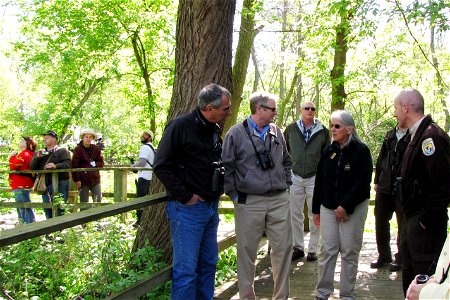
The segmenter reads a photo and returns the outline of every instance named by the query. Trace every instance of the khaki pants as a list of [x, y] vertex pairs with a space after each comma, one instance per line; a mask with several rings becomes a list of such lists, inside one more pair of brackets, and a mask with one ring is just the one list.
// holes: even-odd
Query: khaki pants
[[303, 178], [292, 173], [292, 181], [293, 183], [290, 188], [291, 200], [290, 204], [292, 221], [293, 241], [293, 247], [305, 250], [304, 237], [304, 210], [305, 198], [306, 198], [309, 221], [309, 226], [310, 236], [308, 248], [308, 253], [316, 253], [320, 235], [320, 231], [315, 225], [313, 221], [312, 206], [312, 201], [316, 176], [309, 178]]
[[353, 214], [349, 214], [347, 222], [337, 222], [335, 210], [326, 208], [323, 206], [320, 207], [320, 230], [321, 242], [319, 248], [319, 256], [318, 260], [319, 274], [319, 280], [316, 288], [317, 296], [327, 299], [333, 292], [334, 288], [333, 284], [337, 258], [340, 251], [341, 257], [340, 288], [340, 298], [347, 300], [356, 298], [356, 294], [354, 287], [358, 270], [358, 260], [360, 251], [362, 246], [364, 225], [366, 220], [368, 208], [368, 200], [357, 205]]
[[289, 202], [289, 195], [286, 191], [280, 194], [272, 197], [267, 197], [255, 195], [248, 195], [245, 204], [241, 204], [235, 203], [235, 227], [237, 242], [238, 280], [240, 299], [256, 299], [254, 288], [255, 264], [257, 254], [258, 246], [263, 233], [265, 231], [272, 249], [270, 253], [274, 284], [274, 288], [273, 299], [287, 299], [289, 295], [289, 272], [292, 253], [292, 232]]

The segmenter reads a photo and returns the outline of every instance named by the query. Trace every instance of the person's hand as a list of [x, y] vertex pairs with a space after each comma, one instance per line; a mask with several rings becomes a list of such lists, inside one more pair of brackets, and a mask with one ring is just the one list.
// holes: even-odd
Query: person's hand
[[75, 182], [77, 190], [78, 189], [82, 188], [81, 187], [81, 181], [77, 181], [78, 182]]
[[56, 165], [53, 163], [47, 163], [44, 168], [45, 169], [56, 169]]
[[320, 227], [320, 214], [314, 214], [313, 217], [313, 221], [316, 227]]
[[406, 294], [406, 300], [418, 300], [421, 291], [427, 284], [431, 282], [438, 283], [436, 279], [432, 276], [426, 283], [422, 284], [418, 284], [416, 280], [418, 275], [416, 275], [416, 276], [412, 281], [410, 284]]
[[37, 157], [39, 158], [44, 156], [47, 151], [45, 149], [41, 149], [37, 151]]
[[347, 221], [348, 217], [345, 209], [341, 206], [340, 206], [335, 210], [336, 214], [336, 221], [339, 222], [343, 222]]
[[13, 150], [11, 153], [11, 156], [15, 156], [19, 153], [18, 152], [17, 150]]
[[374, 184], [373, 188], [376, 193], [377, 190], [377, 184]]
[[196, 194], [193, 194], [193, 195], [189, 201], [184, 204], [187, 205], [193, 205], [197, 203], [197, 202], [202, 200], [201, 197]]

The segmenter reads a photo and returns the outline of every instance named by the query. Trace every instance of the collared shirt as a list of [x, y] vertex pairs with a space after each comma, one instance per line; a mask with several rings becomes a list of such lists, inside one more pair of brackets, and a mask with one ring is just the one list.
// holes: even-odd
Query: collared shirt
[[265, 137], [267, 132], [269, 131], [270, 127], [271, 126], [267, 125], [264, 126], [262, 131], [260, 131], [258, 127], [251, 118], [250, 116], [248, 117], [249, 123], [253, 128], [255, 131], [263, 141], [265, 141]]
[[398, 142], [402, 137], [406, 135], [408, 131], [408, 129], [404, 129], [402, 130], [398, 128], [400, 127], [396, 126], [396, 137]]
[[301, 119], [296, 122], [297, 124], [297, 125], [303, 134], [304, 136], [305, 142], [306, 144], [309, 140], [311, 136], [311, 134], [313, 130], [317, 125], [317, 122], [315, 118], [314, 121], [311, 126], [307, 129], [306, 128], [304, 124], [303, 120], [301, 120]]
[[412, 126], [411, 127], [409, 130], [409, 132], [411, 136], [411, 140], [413, 140], [414, 136], [418, 129], [422, 121], [425, 117], [424, 115], [420, 120], [419, 120]]

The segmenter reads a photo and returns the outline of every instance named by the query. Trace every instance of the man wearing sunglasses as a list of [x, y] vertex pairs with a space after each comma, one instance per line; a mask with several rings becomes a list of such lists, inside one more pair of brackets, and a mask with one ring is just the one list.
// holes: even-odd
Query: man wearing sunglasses
[[276, 96], [265, 92], [256, 92], [250, 98], [250, 109], [252, 114], [242, 122], [235, 125], [229, 130], [225, 138], [222, 155], [222, 159], [225, 167], [225, 192], [234, 201], [234, 206], [237, 247], [238, 282], [240, 299], [256, 299], [254, 287], [255, 263], [260, 240], [265, 230], [271, 249], [271, 261], [274, 284], [273, 299], [287, 299], [289, 295], [289, 275], [292, 247], [292, 239], [288, 189], [291, 184], [291, 161], [282, 132], [273, 122], [276, 113]]
[[300, 118], [296, 121], [288, 125], [284, 133], [289, 153], [291, 154], [293, 164], [292, 171], [292, 186], [290, 187], [291, 199], [290, 203], [292, 224], [293, 240], [293, 250], [292, 261], [305, 257], [304, 228], [304, 206], [306, 198], [308, 212], [310, 237], [308, 249], [307, 261], [313, 261], [317, 260], [317, 248], [319, 240], [319, 230], [314, 224], [312, 210], [312, 201], [317, 168], [323, 149], [330, 144], [330, 136], [329, 131], [319, 120], [315, 118], [316, 110], [314, 103], [308, 101], [302, 105]]

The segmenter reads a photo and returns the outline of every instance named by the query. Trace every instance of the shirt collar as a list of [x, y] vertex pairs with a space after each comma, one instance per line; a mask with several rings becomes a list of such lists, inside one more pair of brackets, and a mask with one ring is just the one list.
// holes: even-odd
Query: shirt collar
[[411, 136], [411, 140], [413, 140], [414, 136], [418, 129], [418, 128], [420, 125], [422, 121], [425, 117], [424, 115], [422, 118], [415, 123], [414, 124], [410, 129], [409, 127], [409, 131]]
[[269, 131], [270, 127], [271, 126], [267, 125], [264, 126], [262, 131], [260, 131], [258, 127], [251, 118], [249, 115], [248, 120], [249, 124], [251, 125], [254, 130], [264, 142], [265, 138], [265, 136], [268, 131]]

